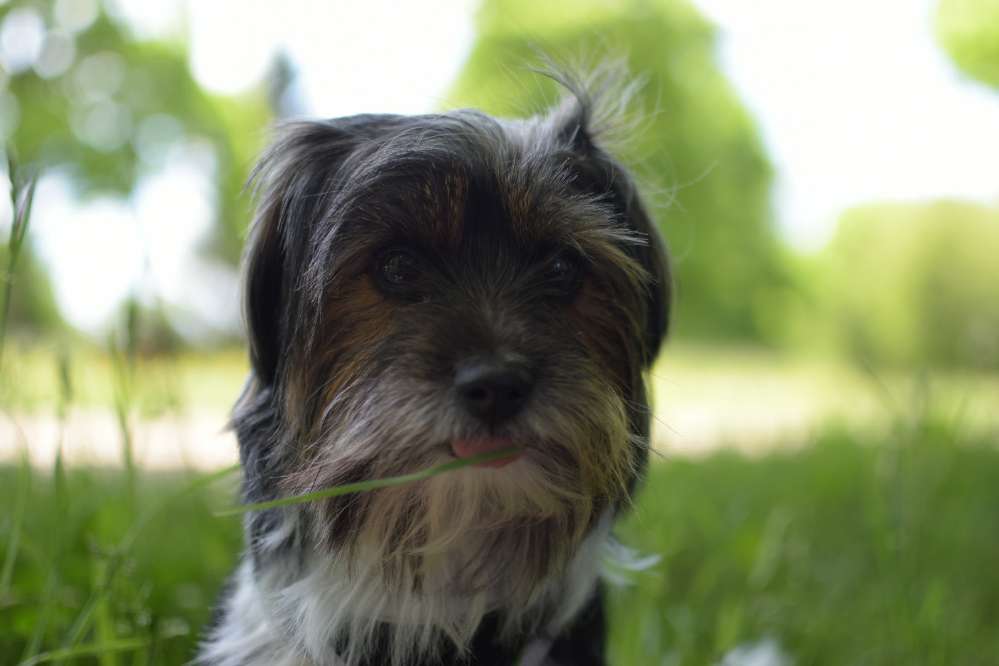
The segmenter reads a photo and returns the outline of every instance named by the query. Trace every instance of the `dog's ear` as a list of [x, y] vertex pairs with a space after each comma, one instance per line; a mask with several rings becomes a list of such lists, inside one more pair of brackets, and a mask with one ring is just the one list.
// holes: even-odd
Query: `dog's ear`
[[244, 254], [244, 312], [253, 371], [263, 385], [272, 385], [279, 372], [289, 339], [297, 323], [303, 320], [305, 302], [301, 296], [309, 246], [342, 177], [345, 163], [358, 148], [387, 128], [398, 123], [399, 116], [381, 115], [361, 115], [332, 120], [289, 123], [279, 128], [277, 137], [260, 159], [249, 178], [258, 205]]
[[567, 147], [578, 158], [574, 160], [583, 187], [609, 203], [624, 224], [644, 242], [628, 247], [629, 254], [640, 263], [648, 275], [643, 362], [648, 367], [654, 360], [669, 329], [672, 294], [672, 281], [666, 243], [642, 201], [637, 185], [626, 169], [600, 145], [600, 136], [607, 131], [607, 124], [613, 122], [613, 117], [598, 111], [599, 101], [595, 101], [586, 87], [571, 80], [558, 79], [573, 94], [552, 115], [553, 128], [558, 142]]
[[624, 170], [611, 159], [611, 167], [618, 173], [613, 177], [612, 186], [622, 207], [623, 218], [632, 229], [645, 239], [644, 243], [633, 248], [633, 253], [650, 277], [647, 287], [647, 312], [644, 362], [647, 368], [654, 361], [669, 330], [673, 291], [672, 278], [666, 244], [657, 226], [648, 213], [633, 182]]

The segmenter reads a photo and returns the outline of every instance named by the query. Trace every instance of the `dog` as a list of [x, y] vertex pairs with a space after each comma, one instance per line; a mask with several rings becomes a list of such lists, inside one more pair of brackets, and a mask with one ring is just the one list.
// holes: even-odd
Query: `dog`
[[365, 115], [285, 125], [252, 174], [258, 205], [245, 256], [245, 310], [252, 370], [232, 417], [244, 472], [243, 499], [254, 503], [353, 482], [415, 472], [444, 462], [492, 453], [505, 456], [406, 485], [249, 513], [244, 522], [246, 552], [217, 609], [218, 619], [199, 651], [198, 663], [218, 666], [600, 665], [604, 663], [605, 621], [600, 567], [613, 545], [612, 522], [630, 502], [648, 461], [650, 416], [644, 377], [668, 331], [671, 288], [666, 248], [629, 173], [604, 146], [622, 90], [600, 78], [553, 75], [564, 88], [564, 101], [534, 117], [502, 120], [471, 109], [419, 116]]

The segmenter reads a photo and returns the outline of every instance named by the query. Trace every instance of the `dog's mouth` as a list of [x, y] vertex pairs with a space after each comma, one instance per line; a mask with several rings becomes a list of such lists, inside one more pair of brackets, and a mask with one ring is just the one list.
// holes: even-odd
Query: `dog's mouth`
[[[489, 436], [487, 437], [479, 437], [454, 439], [450, 445], [451, 452], [459, 459], [465, 459], [486, 454], [497, 452], [517, 446], [512, 439], [505, 437]], [[475, 467], [487, 467], [498, 468], [503, 467], [517, 460], [524, 453], [519, 449], [507, 456], [482, 462], [475, 463]]]

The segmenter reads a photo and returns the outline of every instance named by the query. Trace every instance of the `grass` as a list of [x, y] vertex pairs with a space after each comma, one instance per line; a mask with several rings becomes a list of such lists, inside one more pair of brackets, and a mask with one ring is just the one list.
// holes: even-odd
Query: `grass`
[[[663, 557], [653, 570], [637, 573], [632, 585], [612, 590], [612, 664], [712, 664], [736, 646], [772, 638], [796, 664], [991, 664], [999, 652], [999, 580], [994, 558], [999, 549], [999, 451], [991, 439], [965, 440], [954, 427], [923, 421], [900, 427], [877, 441], [841, 428], [829, 427], [811, 447], [750, 458], [731, 453], [656, 462], [638, 503], [619, 530], [628, 544]], [[9, 571], [0, 582], [0, 664], [35, 659], [68, 664], [180, 664], [189, 658], [225, 576], [233, 569], [240, 546], [239, 520], [212, 515], [231, 500], [231, 482], [205, 483], [190, 475], [142, 473], [134, 492], [123, 472], [63, 468], [44, 475], [25, 466], [0, 467], [0, 505], [12, 508], [0, 515], [0, 560]]]
[[736, 645], [774, 639], [795, 664], [995, 664], [999, 649], [999, 573], [995, 564], [999, 546], [999, 455], [995, 437], [968, 441], [954, 427], [928, 421], [899, 427], [880, 439], [830, 427], [808, 448], [751, 459], [723, 453], [700, 461], [674, 460], [655, 466], [637, 508], [620, 531], [631, 545], [664, 556], [658, 572], [639, 578], [639, 583], [613, 595], [614, 664], [711, 664]]
[[[0, 663], [15, 664], [42, 654], [97, 648], [98, 656], [54, 660], [64, 663], [111, 664], [183, 664], [191, 655], [197, 631], [208, 619], [211, 605], [224, 578], [234, 566], [240, 544], [239, 521], [215, 519], [211, 512], [230, 497], [232, 491], [192, 486], [190, 477], [180, 474], [145, 474], [135, 490], [135, 504], [128, 503], [132, 492], [126, 474], [99, 470], [75, 470], [43, 475], [24, 467], [0, 469], [0, 504], [16, 507], [18, 494], [28, 497], [17, 552], [12, 555], [14, 527], [19, 515], [5, 513], [0, 520], [0, 538], [5, 546], [4, 558], [14, 557], [12, 584], [0, 597]], [[111, 644], [121, 649], [105, 651]]]
[[3, 353], [3, 341], [6, 337], [14, 287], [14, 276], [26, 241], [37, 180], [31, 179], [25, 184], [20, 182], [18, 172], [13, 160], [7, 155], [7, 174], [11, 182], [10, 198], [13, 215], [6, 245], [6, 264], [0, 286], [2, 297], [0, 301], [0, 367], [2, 367]]

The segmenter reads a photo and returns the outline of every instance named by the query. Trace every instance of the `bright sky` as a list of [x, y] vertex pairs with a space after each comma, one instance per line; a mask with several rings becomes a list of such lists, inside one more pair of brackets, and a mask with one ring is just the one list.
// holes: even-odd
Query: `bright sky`
[[793, 0], [694, 0], [721, 28], [720, 61], [760, 125], [778, 176], [776, 199], [779, 223], [787, 239], [799, 247], [817, 247], [829, 238], [837, 215], [848, 206], [876, 200], [957, 197], [999, 203], [999, 93], [961, 78], [935, 43], [932, 31], [933, 0], [838, 0], [834, 2], [804, 2]]
[[[695, 0], [695, 4], [720, 27], [720, 64], [756, 118], [777, 171], [776, 211], [782, 232], [795, 247], [816, 248], [830, 236], [836, 216], [846, 207], [872, 200], [956, 197], [999, 203], [999, 95], [960, 79], [936, 46], [930, 26], [931, 0], [840, 0], [832, 4], [791, 0]], [[472, 42], [475, 0], [329, 2], [242, 0], [190, 0], [185, 4], [163, 0], [119, 0], [115, 3], [142, 36], [165, 36], [181, 30], [185, 6], [190, 18], [192, 72], [203, 85], [221, 92], [237, 92], [258, 80], [279, 47], [295, 61], [306, 115], [335, 116], [367, 111], [413, 113], [437, 109]], [[196, 259], [192, 247], [208, 228], [214, 204], [203, 182], [213, 167], [197, 145], [176, 146], [129, 201], [97, 200], [82, 205], [57, 173], [44, 181], [37, 214], [39, 245], [56, 278], [58, 296], [71, 321], [90, 331], [99, 330], [117, 303], [129, 291], [152, 295], [197, 314], [207, 331], [236, 317], [235, 284], [217, 268]], [[84, 5], [94, 0], [58, 0], [61, 5]], [[223, 288], [198, 288], [209, 280]]]

